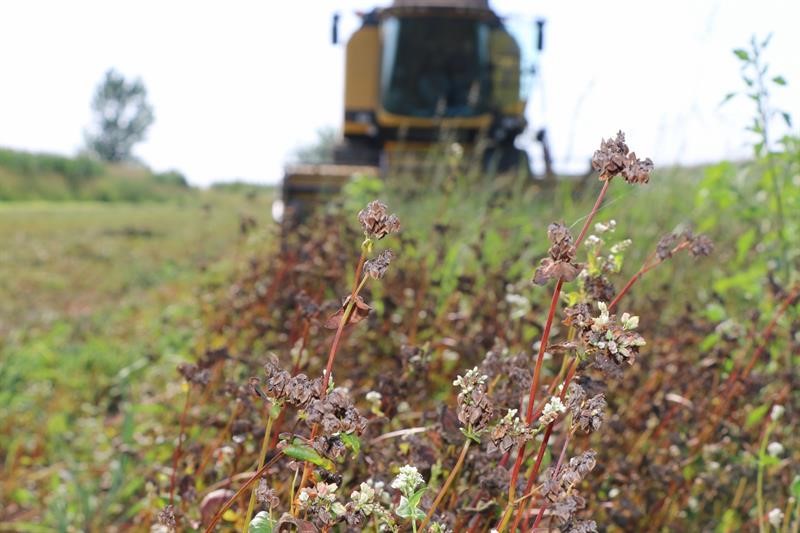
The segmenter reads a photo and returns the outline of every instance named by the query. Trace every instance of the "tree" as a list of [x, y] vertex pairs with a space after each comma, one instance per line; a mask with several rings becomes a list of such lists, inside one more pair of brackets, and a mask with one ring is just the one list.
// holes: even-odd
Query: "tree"
[[105, 74], [104, 79], [98, 86], [92, 102], [93, 120], [92, 128], [86, 133], [87, 147], [105, 161], [114, 162], [131, 160], [133, 146], [145, 138], [146, 131], [154, 121], [153, 109], [147, 101], [147, 92], [141, 80], [127, 81], [122, 74], [110, 69]]
[[303, 164], [312, 164], [329, 163], [333, 161], [334, 149], [338, 138], [337, 129], [328, 126], [317, 130], [317, 138], [316, 142], [302, 146], [296, 149], [293, 155], [296, 162]]

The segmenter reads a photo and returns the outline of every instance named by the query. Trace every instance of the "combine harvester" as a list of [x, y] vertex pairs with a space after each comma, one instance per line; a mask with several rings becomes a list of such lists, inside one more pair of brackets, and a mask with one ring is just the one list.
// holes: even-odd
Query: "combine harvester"
[[[423, 172], [419, 165], [433, 146], [443, 140], [458, 143], [472, 154], [478, 153], [483, 165], [499, 172], [518, 172], [531, 175], [527, 153], [515, 146], [515, 140], [526, 128], [525, 110], [528, 92], [535, 72], [533, 58], [542, 48], [543, 21], [536, 21], [536, 36], [526, 54], [503, 20], [490, 7], [487, 0], [395, 0], [390, 7], [377, 8], [361, 16], [361, 27], [349, 37], [346, 47], [343, 138], [335, 148], [331, 164], [290, 166], [286, 170], [278, 212], [284, 212], [284, 218], [301, 219], [316, 206], [329, 200], [354, 174], [384, 175], [410, 163], [417, 165], [417, 176]], [[333, 42], [337, 44], [339, 15], [333, 15]], [[543, 130], [536, 137], [544, 141]], [[533, 24], [529, 24], [530, 35], [534, 33]]]

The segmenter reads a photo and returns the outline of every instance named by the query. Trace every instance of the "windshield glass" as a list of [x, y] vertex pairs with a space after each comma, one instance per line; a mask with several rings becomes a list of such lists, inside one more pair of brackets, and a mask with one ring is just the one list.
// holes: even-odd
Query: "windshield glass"
[[488, 57], [489, 27], [484, 21], [465, 18], [423, 17], [390, 17], [382, 24], [383, 38], [383, 50], [381, 80], [384, 108], [391, 113], [422, 117], [466, 117], [478, 115], [487, 111], [490, 83]]

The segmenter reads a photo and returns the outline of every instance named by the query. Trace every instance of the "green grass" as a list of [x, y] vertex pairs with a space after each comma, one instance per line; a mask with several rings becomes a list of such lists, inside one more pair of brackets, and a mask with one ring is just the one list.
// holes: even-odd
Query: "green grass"
[[0, 202], [45, 200], [52, 201], [147, 202], [168, 200], [179, 194], [184, 194], [188, 189], [185, 177], [175, 171], [156, 173], [139, 164], [106, 164], [85, 155], [71, 157], [45, 153], [36, 153], [0, 148]]
[[[263, 244], [264, 226], [270, 225], [271, 196], [209, 191], [194, 193], [160, 204], [46, 203], [15, 203], [0, 206], [0, 336], [5, 340], [0, 350], [0, 489], [0, 530], [7, 530], [3, 522], [36, 523], [43, 521], [52, 527], [77, 523], [89, 531], [128, 511], [118, 504], [134, 492], [141, 492], [145, 481], [132, 474], [134, 466], [119, 453], [121, 447], [150, 442], [161, 399], [168, 391], [176, 362], [189, 358], [202, 306], [202, 288], [223, 283], [248, 251]], [[241, 235], [239, 225], [240, 215], [255, 217], [262, 229], [255, 235]], [[150, 443], [150, 460], [163, 460], [172, 443]]]

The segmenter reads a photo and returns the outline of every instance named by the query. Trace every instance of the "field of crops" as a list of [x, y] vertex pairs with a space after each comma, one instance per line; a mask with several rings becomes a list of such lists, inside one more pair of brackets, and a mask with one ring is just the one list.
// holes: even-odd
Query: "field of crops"
[[454, 150], [443, 156], [424, 187], [398, 175], [383, 182], [363, 177], [346, 187], [341, 204], [283, 236], [269, 217], [269, 195], [211, 191], [156, 204], [16, 203], [0, 207], [0, 330], [4, 339], [0, 361], [0, 531], [243, 531], [363, 531], [549, 531], [797, 531], [800, 494], [798, 433], [800, 332], [798, 261], [800, 247], [800, 144], [785, 138], [779, 150], [744, 164], [650, 170], [613, 136], [597, 151], [596, 172], [587, 185], [566, 181], [550, 189], [509, 177], [484, 175]]

